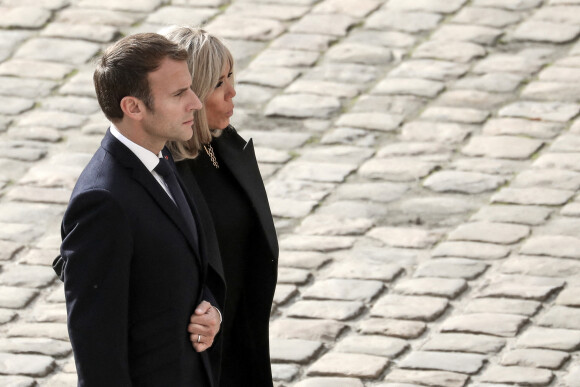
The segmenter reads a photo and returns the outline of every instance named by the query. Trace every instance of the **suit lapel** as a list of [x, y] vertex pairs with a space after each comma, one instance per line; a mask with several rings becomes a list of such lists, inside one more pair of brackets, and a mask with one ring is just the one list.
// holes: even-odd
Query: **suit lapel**
[[212, 142], [212, 146], [214, 147], [221, 160], [232, 173], [245, 192], [257, 214], [259, 222], [264, 232], [273, 255], [277, 257], [278, 251], [278, 245], [275, 228], [269, 205], [267, 196], [259, 170], [256, 158], [252, 138], [247, 142], [233, 130], [225, 129], [223, 134], [223, 138], [219, 137]]
[[152, 175], [134, 153], [118, 140], [108, 131], [102, 142], [102, 147], [115, 157], [116, 160], [125, 167], [132, 170], [132, 176], [150, 195], [154, 201], [176, 225], [190, 244], [199, 263], [201, 263], [197, 246], [191, 234], [190, 229], [178, 208]]

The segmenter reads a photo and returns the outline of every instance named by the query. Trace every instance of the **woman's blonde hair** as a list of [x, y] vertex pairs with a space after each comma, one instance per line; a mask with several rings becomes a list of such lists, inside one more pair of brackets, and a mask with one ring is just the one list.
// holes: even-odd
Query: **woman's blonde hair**
[[[192, 89], [203, 104], [219, 82], [225, 64], [229, 65], [230, 71], [234, 73], [234, 62], [232, 54], [222, 41], [201, 28], [185, 26], [174, 26], [162, 32], [168, 39], [176, 43], [189, 53], [188, 64], [192, 79]], [[204, 144], [208, 144], [212, 140], [212, 136], [218, 136], [222, 130], [213, 132], [209, 128], [204, 104], [204, 108], [194, 113], [193, 137], [187, 141], [171, 141], [166, 144], [177, 161], [188, 158], [195, 158]]]

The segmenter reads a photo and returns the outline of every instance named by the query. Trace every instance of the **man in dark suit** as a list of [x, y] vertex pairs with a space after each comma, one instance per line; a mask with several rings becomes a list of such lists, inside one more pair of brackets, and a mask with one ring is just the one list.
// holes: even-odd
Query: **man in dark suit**
[[108, 49], [100, 60], [93, 76], [98, 100], [105, 115], [112, 123], [99, 148], [79, 178], [62, 221], [62, 237], [61, 256], [55, 268], [64, 280], [69, 334], [74, 353], [80, 386], [218, 386], [211, 363], [215, 361], [213, 340], [218, 331], [221, 317], [217, 308], [222, 308], [225, 293], [220, 260], [212, 238], [206, 238], [204, 220], [199, 217], [198, 206], [206, 205], [186, 193], [176, 173], [172, 158], [164, 147], [168, 140], [184, 141], [192, 137], [193, 112], [201, 108], [201, 103], [190, 87], [191, 77], [186, 63], [187, 53], [159, 34], [136, 34], [122, 39]]

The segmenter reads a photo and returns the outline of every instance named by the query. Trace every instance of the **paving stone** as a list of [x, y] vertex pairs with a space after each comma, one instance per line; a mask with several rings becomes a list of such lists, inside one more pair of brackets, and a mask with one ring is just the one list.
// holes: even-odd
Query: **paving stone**
[[281, 217], [286, 218], [301, 218], [309, 214], [312, 210], [318, 203], [315, 201], [302, 201], [290, 199], [284, 199], [276, 197], [269, 198], [270, 205], [273, 216]]
[[270, 341], [270, 357], [273, 362], [283, 362], [300, 363], [302, 364], [307, 363], [313, 359], [322, 347], [322, 343], [315, 341], [311, 341], [296, 339], [274, 339]]
[[433, 98], [437, 96], [445, 87], [442, 82], [417, 78], [386, 78], [377, 84], [371, 91], [371, 93], [376, 94], [405, 95], [410, 95], [420, 97]]
[[459, 216], [472, 211], [474, 208], [474, 203], [461, 197], [439, 196], [426, 197], [412, 198], [403, 200], [398, 208], [398, 210], [407, 215], [408, 219], [416, 223], [420, 223], [429, 220], [436, 220], [441, 218], [442, 221], [436, 224], [444, 226], [448, 225], [442, 220], [447, 219], [449, 222], [453, 216]]
[[579, 203], [571, 202], [573, 203], [569, 203], [562, 207], [561, 211], [560, 209], [560, 214], [566, 216], [573, 216], [575, 217], [580, 216], [580, 203]]
[[113, 41], [119, 32], [117, 27], [102, 25], [81, 24], [61, 23], [50, 23], [41, 32], [40, 36], [52, 38], [77, 39], [82, 39], [92, 42], [105, 43]]
[[440, 171], [432, 174], [422, 183], [425, 187], [437, 192], [456, 192], [470, 194], [475, 194], [495, 190], [502, 185], [506, 183], [506, 179], [502, 177], [474, 172], [452, 171]]
[[354, 184], [344, 183], [339, 186], [335, 192], [335, 193], [339, 199], [347, 199], [354, 200], [359, 199], [385, 203], [399, 199], [408, 191], [409, 187], [408, 185], [400, 183], [382, 182], [378, 182], [374, 183], [360, 183]]
[[500, 363], [503, 366], [516, 366], [536, 368], [560, 369], [563, 364], [570, 358], [569, 354], [565, 352], [547, 350], [537, 349], [515, 349], [504, 354]]
[[525, 78], [521, 75], [505, 73], [488, 73], [483, 75], [477, 76], [466, 77], [459, 80], [453, 84], [453, 88], [464, 89], [472, 89], [496, 93], [505, 93], [514, 92]]
[[580, 274], [580, 262], [567, 259], [560, 259], [545, 257], [521, 256], [514, 257], [510, 257], [501, 267], [501, 271], [506, 274], [516, 274], [536, 276], [557, 277], [564, 277], [574, 276]]
[[278, 4], [250, 4], [241, 2], [243, 3], [232, 3], [227, 9], [227, 13], [249, 17], [257, 17], [267, 19], [290, 20], [297, 19], [305, 15], [309, 9], [307, 7], [296, 4], [297, 5], [283, 5], [282, 3]]
[[256, 84], [261, 86], [276, 87], [280, 88], [288, 86], [291, 83], [301, 74], [301, 70], [292, 68], [280, 67], [273, 67], [269, 68], [263, 67], [258, 68], [247, 68], [238, 74], [236, 76], [236, 81], [242, 83]]
[[318, 236], [302, 235], [292, 235], [285, 238], [280, 241], [280, 247], [287, 250], [310, 251], [314, 251], [327, 252], [337, 250], [350, 248], [354, 243], [353, 237]]
[[386, 207], [378, 203], [350, 200], [342, 200], [338, 201], [335, 201], [325, 206], [319, 208], [318, 213], [324, 215], [333, 215], [344, 218], [352, 218], [354, 219], [362, 217], [373, 219], [380, 219], [386, 215], [388, 211]]
[[278, 305], [282, 305], [287, 303], [291, 299], [298, 293], [296, 285], [286, 285], [278, 283], [275, 291], [273, 300], [274, 304]]
[[434, 40], [449, 41], [457, 40], [455, 41], [464, 41], [484, 45], [493, 45], [496, 41], [503, 33], [501, 29], [475, 25], [458, 25], [450, 24], [443, 26], [434, 33], [430, 38]]
[[125, 27], [133, 24], [142, 19], [143, 15], [139, 13], [131, 12], [126, 12], [110, 10], [96, 9], [68, 8], [60, 11], [55, 15], [54, 22], [58, 22], [75, 24], [108, 25], [119, 27]]
[[465, 125], [457, 123], [444, 123], [421, 121], [415, 121], [404, 124], [401, 131], [401, 139], [409, 141], [417, 141], [434, 142], [452, 144], [459, 143], [465, 140], [469, 134], [473, 131], [473, 127], [470, 125]]
[[15, 256], [15, 254], [22, 250], [24, 246], [22, 244], [9, 241], [6, 241], [0, 240], [0, 261], [7, 261], [11, 259]]
[[438, 99], [434, 103], [438, 105], [445, 106], [469, 107], [473, 108], [492, 109], [504, 105], [510, 98], [510, 94], [504, 94], [492, 93], [479, 90], [458, 89], [454, 90], [449, 90], [439, 95]]
[[466, 73], [469, 69], [467, 65], [448, 61], [434, 60], [425, 59], [423, 60], [410, 60], [400, 63], [399, 65], [389, 72], [388, 77], [393, 78], [421, 78], [439, 81], [444, 81], [458, 78]]
[[403, 269], [400, 265], [396, 264], [385, 263], [383, 260], [365, 257], [353, 258], [334, 263], [327, 275], [330, 278], [345, 278], [352, 279], [375, 280], [386, 282], [392, 282], [398, 275], [402, 273]]
[[388, 8], [392, 9], [408, 11], [427, 11], [439, 13], [454, 13], [460, 9], [467, 0], [454, 0], [450, 1], [438, 0], [418, 0], [411, 3], [403, 0], [395, 0], [388, 3]]
[[10, 354], [0, 353], [0, 372], [4, 374], [13, 375], [26, 375], [43, 377], [50, 373], [55, 368], [55, 362], [50, 356], [36, 355]]
[[435, 351], [458, 352], [476, 353], [487, 354], [499, 352], [505, 345], [505, 339], [499, 337], [477, 334], [451, 333], [443, 333], [431, 336], [420, 349], [424, 350]]
[[[491, 91], [492, 89], [508, 91], [513, 91], [525, 79], [524, 75], [530, 75], [540, 70], [545, 63], [545, 61], [535, 58], [531, 58], [521, 54], [496, 53], [488, 56], [474, 65], [473, 72], [477, 74], [486, 74], [480, 80], [488, 80], [490, 84], [488, 87]], [[501, 82], [501, 79], [509, 83], [503, 86], [492, 81]]]
[[86, 62], [98, 52], [99, 46], [95, 43], [69, 39], [47, 38], [37, 38], [26, 41], [15, 53], [15, 58], [24, 59], [45, 61], [54, 62], [62, 62], [75, 65], [79, 65]]
[[367, 236], [377, 239], [390, 246], [412, 248], [427, 248], [433, 245], [441, 238], [441, 234], [439, 232], [415, 228], [399, 227], [377, 227], [368, 232]]
[[346, 327], [344, 323], [332, 320], [305, 319], [280, 318], [271, 322], [269, 331], [271, 337], [283, 339], [299, 339], [318, 342], [319, 341], [332, 342], [336, 341], [338, 336], [343, 332]]
[[59, 374], [52, 377], [45, 383], [46, 387], [73, 387], [78, 384], [78, 379], [75, 372], [74, 374], [69, 373], [67, 374]]
[[381, 148], [377, 153], [377, 157], [409, 156], [424, 155], [428, 156], [431, 155], [444, 155], [450, 153], [449, 148], [444, 144], [428, 142], [400, 142], [396, 143], [392, 143]]
[[371, 317], [378, 317], [426, 321], [432, 321], [436, 319], [447, 309], [448, 301], [444, 298], [420, 296], [410, 296], [389, 294], [380, 298], [371, 309]]
[[346, 387], [363, 387], [363, 383], [358, 379], [353, 378], [333, 377], [309, 377], [300, 381], [293, 386], [298, 387], [333, 387], [337, 386]]
[[520, 249], [520, 253], [534, 255], [544, 255], [556, 257], [571, 258], [580, 258], [580, 252], [578, 249], [580, 245], [580, 239], [568, 236], [551, 235], [553, 236], [538, 236], [532, 237], [526, 241]]
[[371, 219], [365, 218], [361, 218], [347, 219], [331, 215], [315, 214], [304, 219], [301, 224], [296, 230], [296, 232], [309, 235], [362, 235], [372, 227], [374, 223]]
[[580, 159], [580, 153], [574, 152], [576, 153], [547, 153], [540, 155], [537, 160], [533, 163], [533, 167], [548, 169], [566, 169], [576, 171], [580, 171], [580, 168], [574, 163]]
[[140, 1], [128, 4], [124, 3], [120, 3], [113, 0], [83, 0], [78, 2], [78, 6], [84, 8], [100, 8], [104, 9], [125, 11], [142, 12], [152, 12], [161, 5], [162, 1], [158, 0], [150, 0]]
[[0, 309], [0, 325], [6, 324], [7, 323], [13, 320], [17, 315], [17, 313], [11, 310], [4, 309]]
[[552, 102], [519, 101], [508, 105], [499, 110], [498, 115], [501, 117], [515, 117], [526, 118], [534, 120], [564, 122], [568, 121], [580, 112], [580, 105], [570, 103]]
[[576, 387], [580, 386], [580, 368], [579, 366], [575, 366], [571, 368], [569, 373], [564, 378], [565, 386], [568, 387]]
[[278, 283], [305, 284], [310, 277], [310, 273], [308, 270], [295, 268], [280, 268], [278, 272]]
[[6, 334], [7, 337], [18, 337], [41, 338], [48, 338], [65, 341], [69, 340], [67, 325], [63, 323], [21, 323], [11, 327]]
[[56, 85], [56, 82], [49, 80], [30, 79], [0, 76], [0, 95], [11, 96], [26, 98], [37, 98], [47, 96]]
[[541, 0], [522, 0], [506, 2], [501, 0], [475, 0], [474, 5], [481, 7], [492, 7], [503, 8], [516, 11], [527, 10], [538, 7], [542, 2]]
[[322, 299], [358, 301], [369, 302], [381, 292], [383, 288], [383, 284], [379, 281], [365, 280], [341, 279], [329, 279], [325, 280], [318, 280], [310, 287], [301, 293], [305, 299]]
[[569, 190], [577, 190], [580, 186], [580, 173], [566, 170], [558, 169], [549, 168], [545, 169], [535, 169], [524, 171], [516, 176], [516, 178], [512, 181], [511, 186], [524, 188], [529, 187], [542, 187]]
[[21, 309], [25, 307], [38, 293], [36, 290], [17, 287], [0, 286], [0, 307], [4, 308], [13, 309]]
[[469, 62], [479, 57], [485, 56], [486, 50], [480, 45], [468, 42], [448, 41], [440, 41], [434, 40], [423, 43], [414, 50], [413, 55], [414, 58], [422, 58], [448, 60], [463, 63]]
[[451, 168], [459, 170], [490, 174], [509, 175], [513, 175], [527, 167], [529, 164], [523, 161], [519, 160], [498, 159], [482, 157], [460, 157], [452, 161], [450, 165]]
[[376, 67], [349, 63], [322, 63], [322, 64], [313, 68], [302, 77], [305, 79], [311, 79], [344, 83], [357, 84], [362, 84], [376, 80], [379, 74]]
[[573, 41], [580, 33], [580, 28], [576, 26], [559, 23], [540, 21], [530, 20], [521, 24], [513, 33], [512, 38], [517, 40], [537, 42], [560, 43], [567, 43]]
[[580, 309], [557, 305], [550, 308], [539, 320], [539, 325], [554, 328], [558, 328], [571, 329], [580, 330], [580, 323], [579, 319], [580, 313]]
[[523, 135], [533, 137], [540, 139], [546, 139], [553, 138], [559, 134], [563, 129], [563, 125], [559, 123], [535, 121], [525, 119], [513, 118], [495, 118], [487, 120], [482, 130], [482, 134], [490, 136], [501, 135], [511, 135], [518, 136]]
[[580, 229], [580, 219], [573, 218], [569, 217], [555, 217], [545, 224], [537, 228], [536, 235], [552, 235], [571, 236], [577, 236]]
[[277, 49], [283, 49], [298, 50], [322, 52], [327, 50], [331, 43], [336, 37], [323, 34], [314, 34], [292, 33], [288, 32], [280, 36], [271, 42], [270, 47]]
[[401, 368], [429, 370], [437, 370], [473, 374], [478, 372], [483, 366], [486, 359], [484, 356], [475, 354], [465, 354], [441, 352], [429, 351], [414, 351], [398, 363]]
[[437, 259], [429, 260], [420, 264], [414, 272], [414, 277], [431, 277], [454, 278], [462, 278], [468, 280], [477, 279], [485, 270], [489, 266], [481, 262], [467, 259], [455, 258], [446, 258], [444, 259]]
[[557, 138], [551, 145], [550, 150], [554, 152], [577, 152], [580, 148], [580, 136], [575, 134], [563, 134]]
[[576, 307], [580, 306], [580, 287], [568, 287], [561, 291], [555, 301], [556, 304], [561, 305]]
[[67, 321], [66, 307], [62, 303], [56, 304], [52, 303], [48, 304], [39, 304], [37, 303], [32, 310], [30, 314], [27, 318], [28, 321], [35, 322], [51, 322], [66, 323]]
[[446, 319], [441, 327], [441, 332], [471, 333], [488, 334], [503, 337], [515, 337], [523, 326], [529, 319], [524, 316], [510, 314], [488, 313], [474, 313], [465, 315], [453, 316]]
[[363, 64], [380, 65], [393, 61], [393, 55], [390, 49], [381, 46], [373, 45], [366, 43], [351, 42], [345, 41], [332, 46], [325, 54], [325, 59], [334, 62], [357, 63]]
[[466, 280], [462, 279], [434, 278], [412, 278], [400, 281], [397, 283], [393, 290], [397, 293], [408, 295], [414, 295], [429, 296], [444, 297], [454, 299], [467, 288]]
[[32, 387], [36, 385], [36, 381], [32, 378], [23, 376], [0, 376], [0, 384], [7, 387]]
[[258, 68], [265, 67], [269, 68], [274, 67], [280, 67], [284, 66], [292, 68], [297, 67], [299, 68], [312, 66], [316, 62], [319, 57], [319, 53], [312, 51], [308, 51], [269, 49], [271, 50], [262, 51], [251, 63], [251, 67], [258, 69]]
[[487, 260], [494, 260], [503, 258], [509, 255], [509, 248], [495, 244], [475, 242], [453, 241], [443, 242], [437, 245], [433, 250], [431, 254], [434, 257], [460, 257]]
[[580, 98], [580, 95], [574, 85], [575, 84], [560, 82], [532, 82], [523, 89], [521, 95], [524, 98], [532, 100], [559, 101], [565, 101], [574, 102]]
[[293, 179], [287, 179], [283, 181], [277, 180], [271, 180], [266, 184], [266, 188], [269, 197], [276, 197], [296, 200], [299, 201], [315, 201], [317, 202], [325, 198], [334, 188], [336, 184], [330, 183], [324, 183], [301, 180]]
[[494, 8], [490, 8], [465, 6], [453, 17], [452, 22], [473, 25], [473, 24], [501, 28], [517, 23], [521, 20], [521, 16], [517, 13], [505, 10]]
[[365, 336], [349, 336], [340, 341], [335, 347], [334, 350], [338, 352], [349, 353], [356, 353], [379, 356], [393, 359], [398, 356], [410, 346], [405, 340], [396, 338], [389, 337], [364, 335]]
[[333, 319], [342, 321], [351, 319], [361, 314], [365, 306], [361, 302], [357, 301], [299, 301], [288, 308], [287, 315], [291, 317], [301, 317], [327, 319]]
[[[360, 92], [360, 88], [356, 85], [351, 85], [342, 83], [326, 81], [310, 80], [299, 79], [295, 81], [283, 91], [286, 93], [315, 94], [321, 95], [336, 96], [336, 97], [348, 99], [356, 97]], [[282, 80], [277, 71], [273, 72], [273, 78], [278, 81]], [[263, 81], [265, 77], [260, 71], [259, 80]], [[279, 86], [273, 85], [276, 87], [281, 87]]]
[[503, 203], [525, 205], [546, 205], [550, 206], [557, 205], [564, 205], [573, 195], [573, 191], [569, 191], [546, 188], [508, 188], [510, 187], [502, 189], [491, 197], [491, 203]]
[[303, 118], [311, 117], [318, 118], [326, 118], [337, 112], [340, 107], [340, 103], [338, 98], [329, 96], [322, 96], [311, 94], [289, 94], [276, 96], [266, 107], [265, 116], [277, 116]]
[[491, 365], [482, 373], [481, 380], [485, 382], [500, 383], [509, 383], [511, 384], [520, 383], [525, 385], [540, 386], [548, 385], [551, 381], [553, 377], [552, 372], [547, 370], [515, 366], [507, 367], [496, 365]]
[[414, 96], [396, 95], [375, 95], [363, 94], [357, 99], [352, 107], [351, 112], [368, 112], [385, 111], [390, 113], [407, 117], [414, 115], [417, 111], [423, 107], [424, 103], [423, 99]]
[[426, 328], [425, 322], [394, 319], [369, 318], [361, 321], [358, 330], [359, 331], [364, 334], [375, 335], [379, 334], [382, 335], [397, 337], [405, 339], [413, 339], [422, 335]]
[[542, 146], [543, 142], [539, 140], [512, 136], [476, 136], [471, 138], [470, 142], [462, 149], [462, 153], [471, 156], [480, 156], [497, 158], [520, 159], [526, 159], [530, 157]]
[[0, 351], [4, 353], [23, 354], [34, 354], [45, 355], [59, 358], [67, 356], [72, 352], [72, 348], [69, 342], [42, 338], [0, 338]]
[[448, 235], [448, 240], [459, 240], [505, 244], [511, 244], [516, 243], [526, 237], [530, 234], [530, 230], [527, 226], [504, 223], [488, 222], [471, 222], [460, 225]]
[[500, 297], [515, 298], [542, 301], [548, 298], [549, 296], [563, 287], [564, 283], [561, 279], [540, 277], [524, 276], [513, 275], [511, 276], [497, 276], [491, 283], [485, 284], [481, 290], [481, 296], [488, 297]]
[[342, 126], [359, 128], [387, 132], [396, 130], [403, 120], [403, 116], [384, 113], [348, 113], [342, 115], [335, 123], [335, 125]]
[[346, 145], [367, 146], [376, 142], [376, 134], [365, 130], [353, 128], [338, 128], [324, 134], [320, 141], [321, 144], [326, 145], [332, 145], [339, 144]]
[[562, 329], [556, 329], [532, 326], [519, 337], [516, 343], [516, 348], [538, 348], [567, 351], [574, 351], [578, 349], [580, 345], [580, 332], [574, 330]]
[[287, 251], [281, 250], [279, 258], [279, 265], [281, 266], [294, 267], [306, 269], [317, 269], [332, 259], [328, 256], [319, 252], [311, 251], [309, 252], [305, 251]]
[[45, 143], [54, 143], [58, 142], [62, 140], [62, 136], [57, 129], [46, 127], [19, 127], [13, 126], [9, 129], [8, 134], [9, 138], [17, 140], [30, 141], [37, 141]]
[[290, 32], [299, 33], [322, 34], [337, 36], [345, 36], [349, 28], [356, 23], [356, 20], [350, 16], [342, 14], [308, 14], [292, 25], [289, 29]]
[[17, 115], [26, 111], [30, 109], [34, 106], [34, 101], [29, 99], [21, 98], [16, 98], [0, 97], [0, 114], [11, 115]]
[[427, 175], [438, 166], [435, 163], [421, 160], [410, 157], [391, 157], [389, 158], [373, 158], [366, 162], [359, 168], [358, 172], [361, 176], [372, 179], [380, 179], [400, 182], [413, 181]]
[[451, 107], [429, 107], [422, 113], [420, 118], [427, 120], [454, 122], [469, 124], [479, 124], [485, 121], [489, 115], [489, 112], [475, 109]]
[[434, 387], [438, 386], [455, 387], [463, 387], [470, 376], [462, 374], [444, 371], [433, 371], [411, 370], [394, 369], [385, 376], [385, 381], [390, 382], [395, 382], [408, 384], [409, 383], [415, 383], [424, 386]]
[[38, 7], [24, 6], [18, 7], [8, 8], [3, 11], [0, 17], [0, 27], [5, 28], [18, 28], [37, 29], [42, 28], [51, 16], [50, 11]]
[[360, 354], [351, 354], [330, 352], [324, 355], [312, 364], [307, 371], [307, 375], [348, 376], [352, 376], [367, 379], [377, 378], [384, 370], [388, 364], [388, 360], [382, 357]]
[[55, 280], [54, 271], [50, 268], [41, 266], [19, 265], [14, 265], [16, 266], [5, 267], [3, 271], [0, 275], [0, 284], [4, 286], [11, 286], [35, 288], [39, 288], [46, 287]]
[[521, 315], [530, 317], [536, 314], [542, 304], [535, 301], [501, 298], [477, 298], [469, 301], [465, 307], [464, 312], [469, 313], [488, 313], [511, 314]]
[[[221, 37], [226, 38], [247, 40], [266, 41], [270, 40], [280, 35], [285, 29], [283, 24], [277, 20], [250, 17], [246, 17], [239, 15], [220, 15], [205, 25], [205, 29]], [[205, 18], [211, 17], [208, 13]], [[187, 20], [186, 23], [191, 23], [191, 20]], [[170, 19], [173, 15], [167, 15]], [[172, 19], [170, 23], [175, 23]]]
[[287, 381], [291, 380], [296, 377], [299, 372], [299, 368], [297, 365], [285, 364], [277, 364], [275, 363], [271, 365], [272, 370], [272, 374], [273, 380], [278, 380]]
[[440, 14], [425, 12], [402, 12], [395, 10], [385, 9], [373, 13], [366, 21], [365, 25], [367, 28], [379, 30], [390, 29], [413, 33], [432, 30], [436, 27], [442, 18]]

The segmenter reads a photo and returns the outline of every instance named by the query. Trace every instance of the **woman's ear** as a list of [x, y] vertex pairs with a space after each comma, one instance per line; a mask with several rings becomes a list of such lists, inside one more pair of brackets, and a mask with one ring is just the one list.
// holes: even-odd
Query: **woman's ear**
[[135, 97], [130, 96], [126, 96], [120, 101], [120, 106], [124, 114], [130, 118], [134, 120], [141, 120], [143, 116], [145, 110], [144, 105], [141, 100]]

